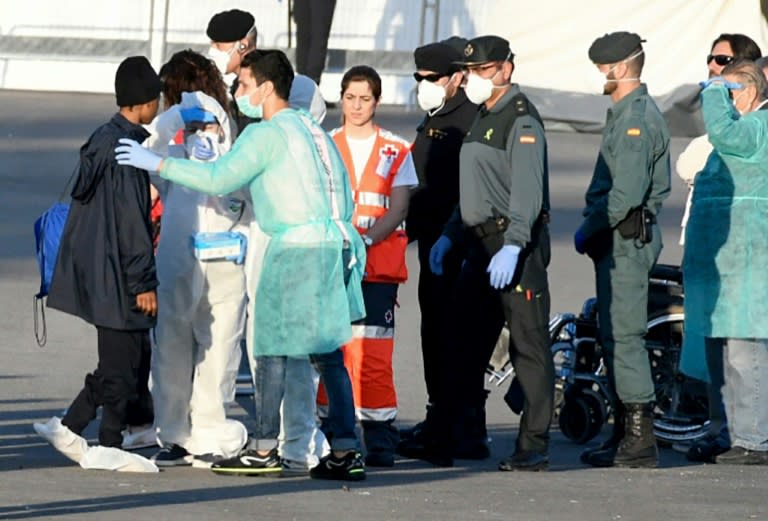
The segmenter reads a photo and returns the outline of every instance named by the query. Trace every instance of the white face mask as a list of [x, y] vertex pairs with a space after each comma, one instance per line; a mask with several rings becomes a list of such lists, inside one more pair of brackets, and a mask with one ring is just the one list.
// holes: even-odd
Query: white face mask
[[746, 92], [746, 89], [742, 89], [742, 92], [736, 96], [732, 99], [732, 103], [734, 108], [739, 114], [743, 116], [745, 114], [749, 112], [749, 111], [742, 112], [742, 111], [738, 109], [737, 104], [737, 100], [743, 96]]
[[633, 81], [637, 81], [641, 78], [631, 78], [611, 79], [607, 77], [620, 63], [626, 63], [634, 59], [644, 53], [644, 50], [641, 50], [636, 53], [616, 64], [605, 73], [601, 72], [598, 68], [593, 78], [590, 78], [590, 91], [597, 92], [602, 95], [605, 94], [605, 84], [611, 82], [619, 83]]
[[502, 70], [500, 69], [490, 78], [483, 78], [476, 74], [470, 73], [465, 88], [465, 93], [470, 101], [478, 105], [485, 103], [491, 96], [494, 88], [502, 88], [494, 85], [492, 79]]
[[231, 56], [235, 51], [238, 45], [233, 45], [233, 47], [227, 51], [223, 51], [213, 46], [209, 47], [207, 54], [208, 59], [212, 60], [223, 77], [227, 74], [227, 70]]
[[444, 106], [446, 95], [445, 86], [437, 85], [436, 83], [423, 80], [418, 83], [417, 90], [417, 100], [421, 108], [429, 113], [430, 116], [437, 112]]

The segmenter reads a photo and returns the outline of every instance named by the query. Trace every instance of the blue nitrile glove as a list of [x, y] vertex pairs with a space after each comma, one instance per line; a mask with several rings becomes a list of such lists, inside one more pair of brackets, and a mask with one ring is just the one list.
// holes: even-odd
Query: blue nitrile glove
[[517, 266], [518, 258], [521, 248], [515, 245], [504, 245], [492, 258], [488, 266], [487, 271], [490, 275], [490, 283], [492, 287], [499, 290], [510, 284], [514, 275]]
[[198, 135], [192, 148], [192, 157], [201, 161], [209, 161], [216, 157], [217, 153], [212, 140], [209, 136], [203, 135]]
[[452, 246], [452, 240], [445, 235], [441, 235], [431, 248], [429, 258], [430, 270], [437, 276], [443, 275], [443, 260], [445, 256], [450, 250]]
[[716, 84], [720, 84], [724, 86], [729, 89], [740, 89], [744, 86], [742, 84], [728, 81], [722, 76], [716, 76], [699, 82], [700, 87], [703, 89], [711, 85]]
[[163, 157], [145, 148], [135, 141], [127, 138], [121, 138], [118, 142], [122, 144], [115, 148], [117, 163], [123, 165], [127, 165], [150, 172], [154, 172], [158, 170], [163, 160]]
[[213, 113], [207, 111], [199, 107], [192, 107], [190, 108], [181, 108], [180, 111], [181, 116], [184, 123], [196, 122], [211, 123], [218, 123]]
[[581, 229], [578, 229], [574, 235], [574, 246], [576, 251], [580, 254], [584, 254], [586, 251], [585, 247], [586, 243], [586, 238], [583, 233]]

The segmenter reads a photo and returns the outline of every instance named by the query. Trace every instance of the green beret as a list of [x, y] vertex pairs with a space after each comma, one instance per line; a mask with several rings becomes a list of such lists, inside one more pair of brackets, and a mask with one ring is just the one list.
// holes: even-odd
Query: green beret
[[496, 36], [481, 36], [470, 40], [464, 48], [463, 53], [463, 58], [460, 63], [465, 66], [476, 65], [496, 61], [512, 60], [514, 57], [510, 50], [509, 42], [503, 38]]
[[591, 45], [588, 52], [589, 59], [596, 64], [610, 64], [619, 62], [629, 57], [645, 40], [641, 39], [639, 34], [622, 31], [608, 34], [598, 38]]

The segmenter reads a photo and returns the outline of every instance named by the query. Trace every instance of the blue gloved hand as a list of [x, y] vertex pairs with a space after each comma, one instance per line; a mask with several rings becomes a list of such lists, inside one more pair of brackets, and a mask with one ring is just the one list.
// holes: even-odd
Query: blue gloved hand
[[490, 275], [490, 283], [492, 287], [499, 290], [507, 286], [511, 283], [513, 277], [517, 266], [518, 258], [521, 248], [514, 245], [504, 245], [492, 258], [488, 266], [487, 271]]
[[191, 107], [189, 108], [181, 108], [180, 111], [181, 117], [184, 123], [196, 122], [211, 123], [217, 123], [217, 120], [214, 114], [199, 107]]
[[739, 89], [743, 88], [743, 84], [728, 81], [722, 76], [716, 76], [699, 82], [700, 87], [703, 89], [713, 84], [718, 85], [722, 85], [729, 89]]
[[118, 142], [122, 144], [115, 148], [116, 157], [118, 164], [132, 166], [136, 168], [152, 172], [158, 171], [163, 160], [163, 157], [143, 147], [137, 142], [131, 139], [125, 138], [121, 138]]
[[192, 148], [192, 156], [196, 159], [202, 161], [209, 161], [216, 158], [217, 152], [212, 141], [211, 137], [204, 135], [197, 135], [195, 142]]
[[452, 241], [446, 235], [441, 235], [432, 247], [430, 251], [429, 259], [430, 269], [434, 274], [439, 276], [443, 275], [443, 260], [445, 256], [450, 250], [452, 246]]
[[574, 235], [574, 246], [576, 251], [580, 254], [584, 254], [586, 251], [585, 247], [586, 243], [586, 238], [581, 229], [578, 229]]

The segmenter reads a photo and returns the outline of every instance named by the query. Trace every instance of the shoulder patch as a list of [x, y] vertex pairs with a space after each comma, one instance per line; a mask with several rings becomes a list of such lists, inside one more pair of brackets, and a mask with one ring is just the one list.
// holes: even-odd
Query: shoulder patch
[[634, 127], [627, 129], [626, 134], [626, 135], [634, 137], [640, 136], [641, 132], [640, 128], [636, 127]]
[[521, 135], [518, 141], [522, 144], [535, 144], [536, 142], [536, 137], [533, 135]]

